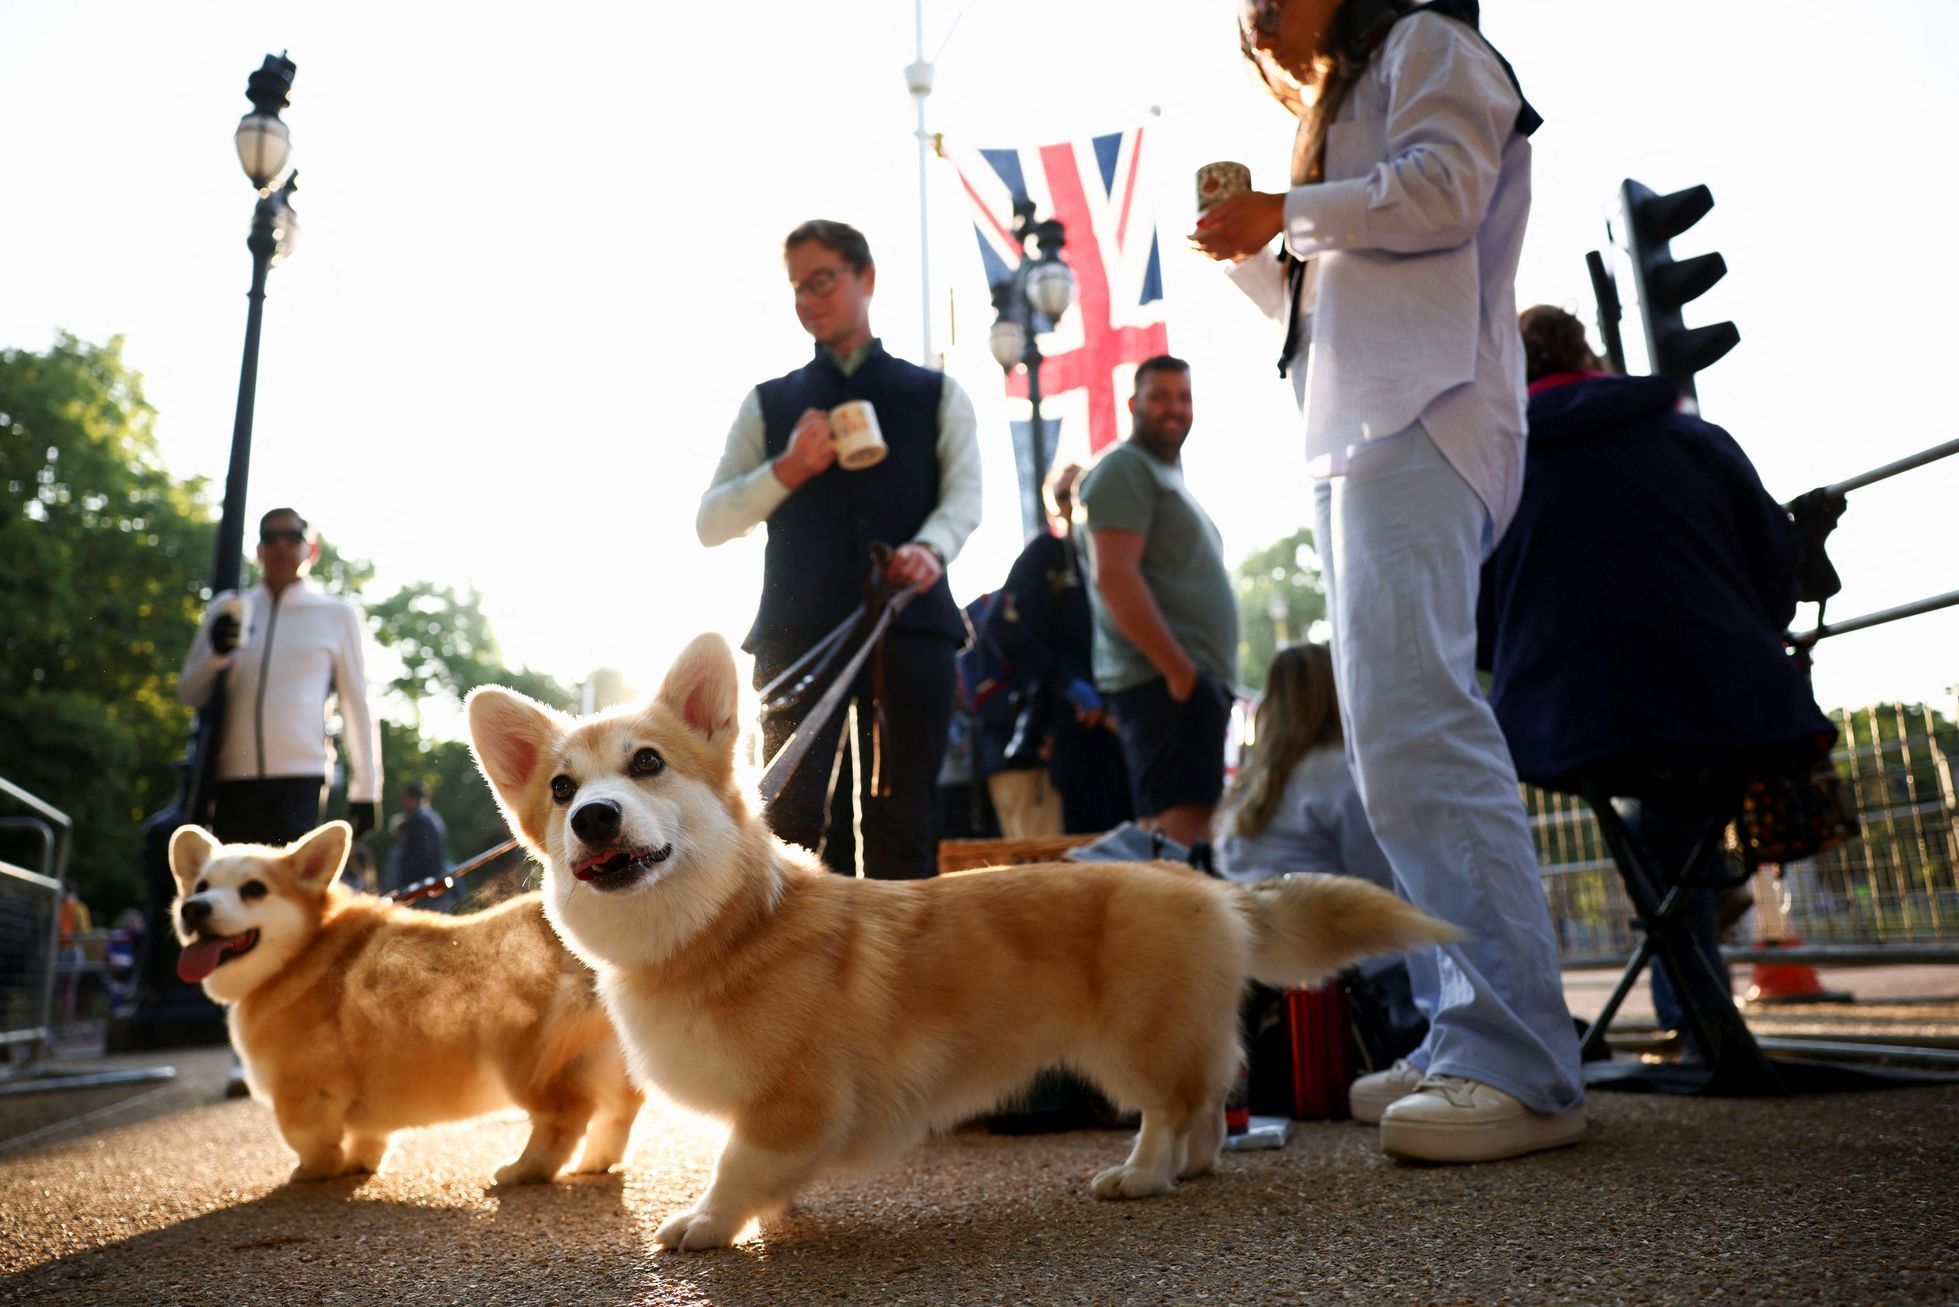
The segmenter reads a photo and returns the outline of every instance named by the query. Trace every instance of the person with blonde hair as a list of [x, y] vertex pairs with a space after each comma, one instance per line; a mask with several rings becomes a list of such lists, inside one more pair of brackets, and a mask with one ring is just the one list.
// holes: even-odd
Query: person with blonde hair
[[1404, 897], [1465, 931], [1437, 953], [1440, 995], [1429, 1034], [1380, 1119], [1383, 1151], [1425, 1161], [1482, 1162], [1574, 1143], [1585, 1136], [1584, 1081], [1531, 834], [1503, 734], [1475, 679], [1475, 613], [1480, 565], [1514, 517], [1524, 481], [1524, 363], [1513, 288], [1531, 201], [1531, 133], [1539, 124], [1508, 65], [1479, 33], [1475, 0], [1249, 0], [1240, 8], [1240, 46], [1298, 120], [1288, 187], [1232, 195], [1204, 213], [1190, 239], [1285, 328], [1279, 361], [1299, 400], [1347, 749], [1368, 818]]
[[1253, 748], [1227, 793], [1217, 827], [1216, 853], [1219, 872], [1234, 881], [1250, 882], [1292, 872], [1327, 872], [1356, 876], [1392, 889], [1390, 866], [1373, 836], [1344, 751], [1330, 647], [1308, 642], [1281, 648], [1269, 664], [1265, 690], [1254, 713]]

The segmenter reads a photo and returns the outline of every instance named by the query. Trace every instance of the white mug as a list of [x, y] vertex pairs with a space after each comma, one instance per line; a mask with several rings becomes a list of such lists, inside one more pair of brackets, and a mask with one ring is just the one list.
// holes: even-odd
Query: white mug
[[869, 401], [853, 399], [830, 410], [829, 419], [837, 460], [842, 467], [850, 471], [864, 470], [881, 462], [888, 452], [874, 408]]
[[231, 594], [221, 601], [218, 607], [221, 615], [233, 618], [237, 622], [238, 634], [235, 650], [243, 651], [248, 645], [251, 627], [251, 602], [248, 596], [241, 594]]

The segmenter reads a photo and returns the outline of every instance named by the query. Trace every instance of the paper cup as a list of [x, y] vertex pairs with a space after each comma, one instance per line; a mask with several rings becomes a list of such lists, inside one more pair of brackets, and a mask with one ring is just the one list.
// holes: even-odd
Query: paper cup
[[864, 470], [881, 462], [888, 452], [874, 408], [869, 401], [857, 400], [840, 405], [830, 411], [829, 416], [833, 443], [839, 465], [850, 471]]
[[1197, 210], [1204, 212], [1229, 196], [1251, 190], [1251, 175], [1248, 167], [1240, 163], [1228, 161], [1219, 161], [1200, 166], [1196, 175]]

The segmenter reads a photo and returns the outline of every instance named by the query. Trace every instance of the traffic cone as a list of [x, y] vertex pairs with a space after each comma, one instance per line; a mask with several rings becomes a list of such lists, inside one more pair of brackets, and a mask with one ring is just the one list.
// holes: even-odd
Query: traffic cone
[[[1752, 1004], [1851, 1002], [1853, 996], [1847, 991], [1825, 989], [1815, 966], [1799, 962], [1756, 962], [1751, 969], [1750, 985], [1745, 1000]], [[1757, 948], [1791, 948], [1801, 946], [1800, 938], [1792, 934], [1779, 939], [1757, 940]]]
[[[1846, 991], [1825, 989], [1814, 966], [1801, 962], [1754, 963], [1745, 1000], [1751, 1004], [1850, 1002], [1853, 996]], [[1767, 868], [1757, 872], [1754, 896], [1757, 927], [1756, 948], [1795, 948], [1802, 943], [1791, 922], [1784, 888]]]

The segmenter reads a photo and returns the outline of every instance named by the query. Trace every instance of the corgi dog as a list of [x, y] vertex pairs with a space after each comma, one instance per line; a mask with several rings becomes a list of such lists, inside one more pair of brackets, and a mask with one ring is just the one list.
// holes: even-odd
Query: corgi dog
[[450, 917], [400, 906], [337, 885], [353, 836], [349, 824], [335, 820], [285, 848], [219, 843], [200, 827], [184, 825], [172, 835], [168, 859], [179, 890], [172, 916], [181, 944], [178, 974], [227, 1007], [230, 1035], [254, 1095], [273, 1106], [282, 1136], [298, 1157], [294, 1180], [318, 1180], [380, 1168], [392, 1131], [470, 1117], [514, 1104], [530, 1113], [531, 1134], [521, 1155], [495, 1172], [497, 1184], [550, 1181], [585, 1140], [575, 1171], [600, 1174], [621, 1160], [642, 1098], [628, 1077], [619, 1045], [596, 997], [592, 973], [565, 949], [543, 915], [539, 894], [527, 894], [469, 916]]
[[1158, 1195], [1216, 1165], [1225, 1131], [1224, 1101], [1239, 1062], [1239, 1002], [1248, 979], [1283, 986], [1305, 984], [1360, 956], [1452, 939], [1456, 932], [1380, 889], [1352, 878], [1300, 875], [1246, 888], [1166, 864], [1054, 863], [891, 883], [838, 876], [776, 839], [736, 777], [737, 671], [727, 644], [710, 634], [688, 646], [649, 705], [575, 721], [506, 688], [480, 687], [467, 700], [473, 750], [515, 832], [545, 862], [545, 914], [594, 970], [636, 1080], [732, 1127], [706, 1193], [655, 1231], [664, 1249], [724, 1247], [753, 1220], [780, 1210], [813, 1178], [831, 1168], [875, 1166], [937, 1131], [989, 1110], [1049, 1066], [1064, 1063], [1142, 1119], [1128, 1159], [1093, 1176], [1090, 1191], [1108, 1199]]

